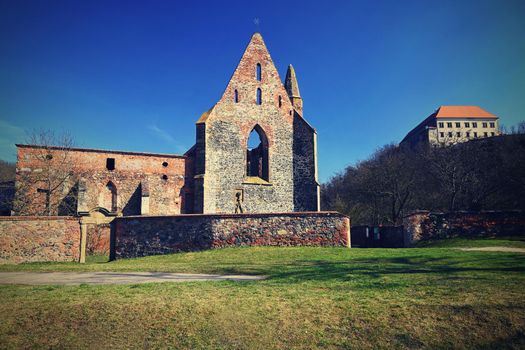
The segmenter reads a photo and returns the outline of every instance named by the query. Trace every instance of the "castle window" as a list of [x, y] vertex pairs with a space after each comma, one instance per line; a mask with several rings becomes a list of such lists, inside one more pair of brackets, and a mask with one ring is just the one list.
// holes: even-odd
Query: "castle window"
[[262, 103], [262, 92], [260, 88], [257, 89], [256, 98], [256, 103], [257, 105], [261, 105]]
[[479, 137], [478, 136], [477, 132], [475, 132], [473, 133], [475, 138]]
[[163, 162], [162, 165], [163, 167], [167, 167], [168, 165], [168, 163], [167, 162]]
[[258, 81], [261, 81], [262, 76], [261, 67], [260, 63], [257, 63], [256, 68], [256, 77]]
[[268, 181], [269, 179], [269, 168], [268, 141], [266, 135], [263, 130], [259, 125], [256, 125], [250, 133], [247, 144], [247, 150], [246, 175], [252, 177], [258, 177]]
[[239, 102], [239, 96], [238, 91], [236, 88], [234, 91], [234, 102], [237, 103]]
[[447, 126], [448, 128], [452, 128], [452, 123], [451, 122], [447, 122]]
[[473, 128], [477, 128], [477, 122], [473, 122], [472, 125]]
[[444, 123], [443, 122], [439, 122], [439, 128], [443, 128], [444, 127]]
[[166, 181], [167, 179], [168, 181], [168, 176], [167, 175], [163, 175], [162, 178], [162, 179]]
[[491, 122], [490, 125], [491, 128], [494, 128], [495, 127], [495, 123], [493, 122]]
[[278, 100], [278, 107], [281, 108], [282, 106], [282, 96], [279, 95]]
[[461, 127], [461, 123], [460, 122], [456, 122], [455, 125], [458, 129], [459, 128]]
[[470, 132], [466, 132], [466, 137], [469, 138], [470, 136]]
[[440, 132], [440, 137], [443, 138], [444, 138], [444, 132]]
[[109, 170], [111, 171], [115, 169], [115, 159], [113, 158], [107, 158], [106, 161], [106, 166], [107, 170]]
[[487, 128], [487, 123], [485, 122], [483, 122], [482, 125], [483, 128]]
[[470, 127], [470, 123], [469, 122], [465, 122], [465, 127], [468, 128]]
[[117, 188], [111, 181], [107, 183], [106, 187], [109, 195], [111, 199], [110, 200], [110, 208], [111, 212], [116, 212], [117, 210]]

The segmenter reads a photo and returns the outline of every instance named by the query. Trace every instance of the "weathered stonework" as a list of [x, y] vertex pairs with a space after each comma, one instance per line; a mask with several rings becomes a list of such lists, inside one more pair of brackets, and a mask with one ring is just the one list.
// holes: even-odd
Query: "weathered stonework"
[[27, 217], [0, 217], [0, 263], [15, 263], [45, 261], [79, 261], [80, 253], [80, 226], [78, 218], [66, 217]]
[[260, 245], [281, 246], [341, 246], [350, 247], [350, 223], [348, 217], [335, 212], [311, 212], [309, 213], [236, 214], [187, 215], [148, 217], [141, 216], [116, 218], [113, 222], [113, 227], [115, 238], [115, 254], [113, 258], [126, 258], [159, 254], [166, 254], [187, 251], [193, 251], [232, 246], [256, 246]]
[[[302, 101], [294, 106], [282, 82], [260, 34], [254, 34], [220, 100], [197, 121], [197, 142], [195, 148], [196, 174], [198, 178], [195, 182], [195, 212], [212, 213], [233, 213], [235, 209], [235, 193], [240, 190], [243, 192], [243, 205], [246, 212], [254, 213], [299, 211], [304, 210], [318, 210], [318, 187], [316, 173], [316, 154], [315, 131], [302, 117]], [[267, 140], [268, 154], [268, 178], [264, 181], [253, 181], [247, 177], [247, 144], [250, 133], [255, 128], [261, 131]], [[261, 100], [259, 105], [256, 97], [259, 88], [261, 92]], [[257, 76], [257, 65], [260, 65], [260, 81]], [[300, 101], [300, 96], [292, 96], [296, 101]], [[298, 95], [298, 89], [294, 89], [294, 94]]]
[[[68, 162], [74, 165], [71, 170], [75, 173], [71, 180], [66, 182], [55, 192], [51, 201], [59, 204], [52, 207], [52, 215], [76, 214], [76, 212], [86, 213], [95, 208], [101, 208], [119, 215], [140, 215], [142, 204], [142, 189], [141, 184], [147, 184], [149, 197], [148, 212], [155, 215], [168, 214], [179, 214], [184, 205], [185, 178], [188, 170], [186, 166], [187, 158], [183, 156], [83, 149], [71, 149], [67, 151]], [[28, 192], [32, 203], [24, 208], [18, 215], [41, 215], [45, 210], [45, 194], [37, 192], [39, 187], [45, 188], [45, 184], [32, 181], [31, 173], [38, 172], [43, 166], [42, 162], [38, 156], [43, 150], [37, 146], [18, 145], [17, 171], [16, 180], [19, 186]], [[62, 203], [67, 202], [72, 195], [75, 209], [68, 212], [61, 212]], [[49, 148], [48, 151], [54, 160], [64, 155], [65, 150]], [[116, 193], [116, 205], [113, 209], [112, 194], [108, 187], [110, 183], [114, 186]], [[107, 159], [114, 159], [115, 166], [114, 170], [107, 170]]]
[[418, 211], [406, 216], [403, 220], [403, 224], [406, 236], [405, 241], [407, 246], [411, 245], [421, 240], [450, 238], [457, 237], [481, 237], [504, 236], [520, 236], [525, 235], [525, 213], [518, 211], [502, 211], [468, 212], [436, 213], [425, 211]]

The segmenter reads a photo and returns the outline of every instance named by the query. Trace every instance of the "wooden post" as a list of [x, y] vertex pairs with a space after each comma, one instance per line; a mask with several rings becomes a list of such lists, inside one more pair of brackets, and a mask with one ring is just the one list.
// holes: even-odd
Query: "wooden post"
[[80, 258], [79, 263], [85, 263], [86, 259], [87, 238], [87, 224], [81, 221], [81, 241], [80, 254]]

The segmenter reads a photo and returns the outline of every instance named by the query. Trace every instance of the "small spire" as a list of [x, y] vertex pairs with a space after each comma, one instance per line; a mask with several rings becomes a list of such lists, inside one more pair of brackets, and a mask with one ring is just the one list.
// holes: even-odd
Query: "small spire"
[[290, 98], [301, 98], [300, 94], [296, 75], [295, 71], [292, 65], [290, 64], [287, 71], [286, 75], [285, 84], [285, 88]]
[[295, 71], [292, 65], [290, 64], [287, 71], [285, 82], [285, 88], [290, 99], [296, 111], [302, 114], [303, 103], [300, 94]]

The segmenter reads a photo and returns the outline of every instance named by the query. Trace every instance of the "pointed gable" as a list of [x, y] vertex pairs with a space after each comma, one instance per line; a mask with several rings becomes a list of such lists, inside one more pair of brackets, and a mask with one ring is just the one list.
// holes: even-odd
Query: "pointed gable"
[[[266, 109], [269, 108], [279, 110], [282, 115], [291, 123], [291, 111], [293, 107], [268, 50], [260, 33], [254, 33], [251, 38], [223, 94], [218, 102], [207, 112], [205, 112], [197, 122], [197, 124], [203, 124], [214, 118], [214, 114], [223, 116], [224, 109], [241, 108], [245, 109], [260, 104]], [[257, 109], [253, 109], [250, 113], [257, 114]]]

